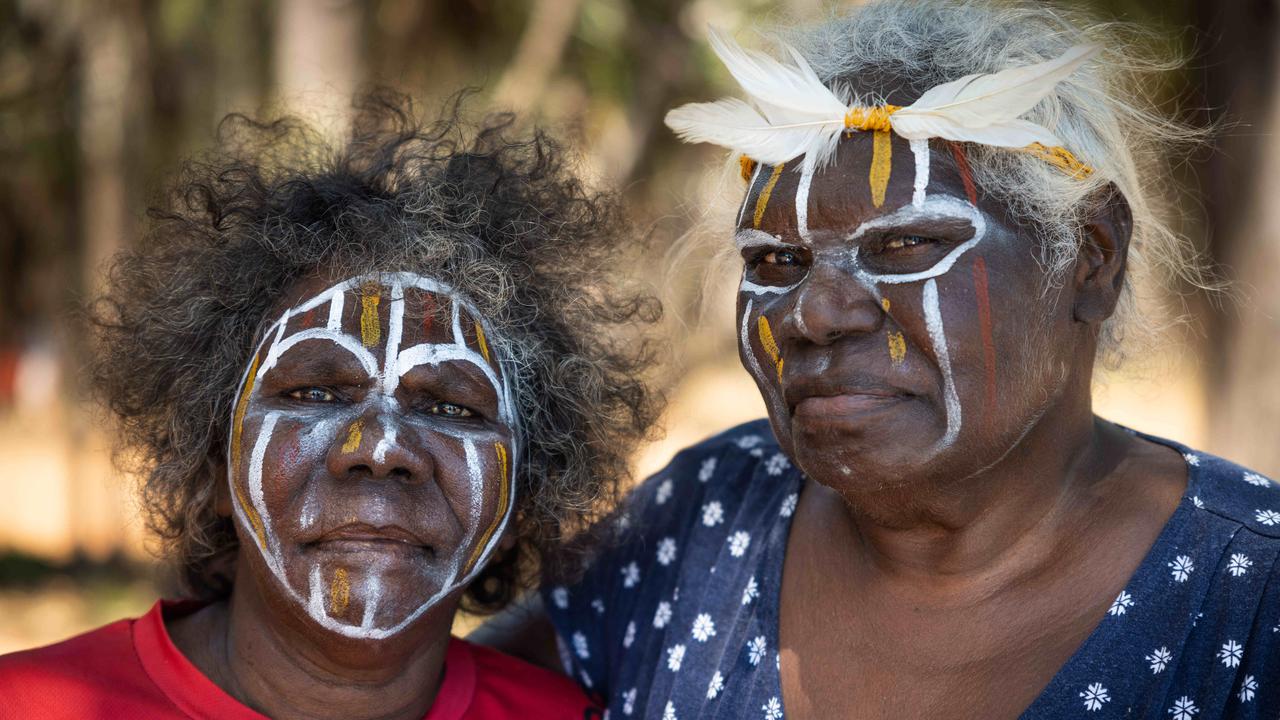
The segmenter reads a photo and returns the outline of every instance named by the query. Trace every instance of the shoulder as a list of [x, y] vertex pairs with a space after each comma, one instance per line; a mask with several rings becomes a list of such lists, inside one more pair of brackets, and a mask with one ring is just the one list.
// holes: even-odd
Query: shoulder
[[573, 681], [564, 676], [515, 658], [495, 650], [455, 638], [452, 642], [469, 654], [475, 665], [475, 690], [468, 717], [486, 718], [523, 717], [575, 720], [599, 716], [590, 714], [595, 706]]
[[104, 699], [153, 695], [156, 691], [138, 660], [132, 640], [132, 620], [121, 620], [53, 645], [0, 656], [0, 696], [4, 697], [7, 710], [23, 709], [42, 717], [94, 717], [89, 708], [100, 707]]
[[1190, 478], [1187, 493], [1197, 509], [1210, 513], [1239, 526], [1241, 530], [1254, 534], [1280, 547], [1280, 484], [1262, 474], [1216, 456], [1173, 445], [1181, 451], [1188, 465]]

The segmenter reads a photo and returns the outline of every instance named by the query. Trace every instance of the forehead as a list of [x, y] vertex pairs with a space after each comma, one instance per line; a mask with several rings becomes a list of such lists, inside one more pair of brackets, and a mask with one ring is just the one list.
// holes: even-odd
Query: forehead
[[[798, 206], [803, 205], [805, 226], [811, 230], [831, 230], [845, 236], [867, 221], [891, 215], [912, 203], [917, 181], [917, 157], [910, 142], [892, 133], [878, 140], [873, 132], [855, 132], [840, 138], [834, 161], [824, 168], [817, 170], [804, 188], [800, 158], [784, 164], [780, 172], [776, 166], [759, 166], [748, 188], [738, 225], [739, 229], [757, 228], [790, 241], [800, 240]], [[1004, 219], [1004, 208], [976, 188], [969, 172], [963, 144], [934, 139], [927, 143], [927, 195], [947, 195], [970, 202], [989, 215]], [[878, 183], [883, 190], [883, 198], [878, 198], [874, 188]]]
[[482, 372], [490, 384], [498, 389], [502, 372], [497, 358], [492, 351], [485, 320], [474, 308], [444, 283], [407, 272], [354, 277], [336, 283], [315, 277], [297, 283], [286, 293], [275, 321], [263, 337], [260, 347], [266, 354], [259, 375], [277, 367], [275, 362], [296, 347], [305, 348], [307, 355], [316, 358], [339, 354], [350, 355], [371, 375], [399, 376], [418, 366], [469, 363]]

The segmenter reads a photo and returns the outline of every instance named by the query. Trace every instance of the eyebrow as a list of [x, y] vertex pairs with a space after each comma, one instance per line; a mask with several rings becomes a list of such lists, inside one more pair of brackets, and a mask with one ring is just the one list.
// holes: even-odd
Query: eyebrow
[[787, 244], [780, 237], [758, 229], [751, 229], [741, 229], [735, 232], [734, 239], [735, 247], [740, 251], [747, 248], [763, 246], [769, 246]]
[[905, 205], [891, 213], [868, 220], [862, 223], [848, 236], [848, 240], [857, 240], [870, 231], [925, 220], [962, 220], [976, 232], [975, 216], [981, 212], [971, 203], [950, 195], [939, 194], [926, 197], [922, 206]]

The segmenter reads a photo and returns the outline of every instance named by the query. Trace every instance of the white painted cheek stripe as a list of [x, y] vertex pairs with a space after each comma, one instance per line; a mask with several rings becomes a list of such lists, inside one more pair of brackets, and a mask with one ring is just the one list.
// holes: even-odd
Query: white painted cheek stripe
[[749, 322], [753, 306], [753, 301], [748, 299], [743, 312], [740, 325], [740, 342], [742, 350], [742, 354], [746, 357], [749, 364], [751, 373], [761, 384], [765, 384], [765, 377], [753, 350], [750, 340], [749, 331]]
[[739, 292], [745, 292], [757, 295], [765, 295], [784, 294], [792, 290], [799, 285], [799, 283], [786, 286], [762, 286], [754, 283], [746, 279], [745, 274], [740, 282]]
[[269, 548], [263, 550], [279, 556], [279, 544], [278, 539], [271, 529], [270, 518], [265, 501], [263, 489], [262, 478], [265, 455], [278, 419], [278, 413], [273, 412], [266, 415], [262, 422], [251, 455], [248, 481], [250, 498], [260, 517]]
[[914, 179], [912, 205], [917, 208], [922, 208], [926, 198], [926, 189], [929, 181], [930, 167], [930, 156], [928, 139], [913, 139], [909, 141], [915, 162], [915, 175]]
[[926, 324], [943, 377], [943, 386], [947, 420], [946, 433], [939, 443], [941, 448], [952, 444], [960, 431], [962, 420], [962, 412], [954, 382], [951, 364], [939, 302], [936, 280], [931, 279], [926, 282], [923, 291], [923, 305]]

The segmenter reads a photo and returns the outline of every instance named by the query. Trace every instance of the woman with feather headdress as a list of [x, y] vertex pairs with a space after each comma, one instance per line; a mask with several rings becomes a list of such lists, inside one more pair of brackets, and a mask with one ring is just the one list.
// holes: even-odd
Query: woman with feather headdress
[[799, 35], [772, 54], [745, 49], [713, 30], [710, 44], [742, 89], [744, 97], [677, 107], [666, 121], [685, 140], [723, 145], [738, 158], [745, 186], [733, 239], [742, 261], [737, 327], [740, 355], [765, 400], [770, 415], [687, 449], [635, 493], [623, 516], [632, 533], [570, 586], [548, 588], [545, 603], [578, 679], [607, 698], [613, 717], [709, 718], [1102, 717], [1277, 717], [1280, 704], [1280, 487], [1255, 473], [1174, 442], [1127, 430], [1092, 414], [1090, 392], [1095, 363], [1115, 361], [1146, 325], [1131, 288], [1161, 266], [1197, 278], [1158, 207], [1162, 163], [1189, 134], [1144, 106], [1136, 61], [1120, 27], [1097, 25], [1041, 3], [879, 0]]

